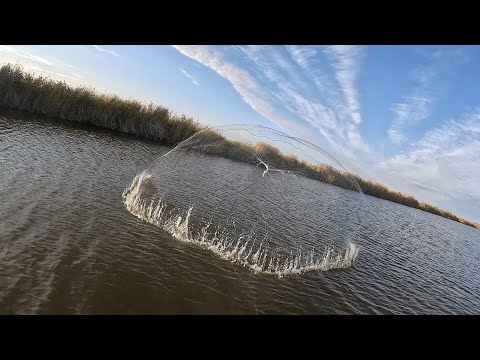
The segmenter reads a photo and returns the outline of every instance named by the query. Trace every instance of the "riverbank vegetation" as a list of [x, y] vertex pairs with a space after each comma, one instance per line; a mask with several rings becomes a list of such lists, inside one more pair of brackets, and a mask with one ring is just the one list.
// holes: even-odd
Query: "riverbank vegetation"
[[[115, 95], [100, 94], [90, 88], [82, 87], [73, 88], [66, 83], [35, 75], [24, 70], [18, 65], [5, 64], [0, 67], [0, 107], [53, 117], [64, 120], [94, 125], [151, 140], [169, 146], [173, 146], [188, 138], [204, 128], [190, 117], [176, 115], [164, 107], [121, 98]], [[363, 179], [352, 173], [345, 174], [328, 165], [321, 164], [311, 165], [291, 155], [284, 155], [277, 149], [268, 144], [260, 142], [254, 145], [249, 145], [234, 141], [227, 141], [219, 134], [210, 130], [204, 132], [203, 136], [218, 137], [222, 142], [222, 147], [205, 147], [202, 151], [244, 162], [254, 162], [250, 155], [254, 152], [274, 168], [295, 170], [310, 178], [345, 188], [355, 190], [353, 179], [358, 183], [365, 194], [387, 200], [434, 214], [480, 229], [480, 225], [459, 217], [452, 213], [418, 201], [414, 197], [391, 190], [381, 184]]]

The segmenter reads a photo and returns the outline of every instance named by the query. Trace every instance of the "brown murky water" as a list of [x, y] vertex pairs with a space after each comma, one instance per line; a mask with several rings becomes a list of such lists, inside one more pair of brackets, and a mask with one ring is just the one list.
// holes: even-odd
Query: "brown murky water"
[[[166, 232], [133, 216], [122, 202], [122, 193], [137, 175], [168, 149], [161, 146], [93, 127], [73, 126], [13, 112], [1, 112], [0, 121], [0, 314], [261, 314], [480, 314], [480, 231], [431, 214], [367, 196], [369, 211], [365, 211], [364, 222], [356, 241], [361, 251], [354, 267], [347, 269], [309, 272], [302, 275], [281, 278], [256, 273], [224, 260], [208, 251], [176, 240]], [[180, 188], [196, 180], [187, 175], [178, 179]], [[346, 191], [329, 186], [330, 192]], [[237, 164], [231, 163], [233, 172]]]

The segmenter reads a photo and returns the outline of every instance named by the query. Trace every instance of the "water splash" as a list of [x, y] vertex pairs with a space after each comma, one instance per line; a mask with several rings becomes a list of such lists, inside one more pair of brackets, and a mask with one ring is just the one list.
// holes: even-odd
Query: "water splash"
[[123, 201], [128, 211], [135, 216], [166, 231], [179, 241], [195, 245], [201, 248], [206, 249], [223, 259], [247, 268], [257, 273], [275, 275], [279, 277], [302, 274], [311, 271], [324, 271], [351, 267], [358, 256], [358, 249], [353, 242], [349, 242], [346, 250], [339, 252], [330, 247], [326, 247], [322, 252], [312, 249], [306, 253], [299, 249], [296, 253], [291, 252], [286, 254], [269, 247], [265, 238], [258, 242], [254, 232], [233, 235], [226, 229], [219, 228], [213, 229], [211, 222], [206, 223], [199, 226], [194, 226], [191, 221], [193, 207], [189, 207], [187, 211], [178, 213], [177, 209], [170, 209], [162, 199], [147, 201], [142, 198], [142, 185], [152, 176], [145, 171], [135, 177], [132, 183], [123, 193]]

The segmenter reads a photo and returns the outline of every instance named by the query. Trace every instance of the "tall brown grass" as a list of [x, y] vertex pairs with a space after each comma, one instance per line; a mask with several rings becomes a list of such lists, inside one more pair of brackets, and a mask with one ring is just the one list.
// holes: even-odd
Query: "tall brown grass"
[[191, 118], [173, 115], [167, 108], [150, 104], [143, 104], [137, 101], [122, 99], [115, 95], [98, 94], [94, 90], [84, 87], [72, 88], [64, 82], [57, 81], [41, 76], [36, 76], [24, 71], [17, 65], [6, 64], [0, 67], [0, 106], [32, 113], [46, 115], [64, 120], [90, 124], [134, 135], [169, 145], [173, 145], [191, 136], [200, 129], [200, 125]]
[[[144, 104], [134, 100], [122, 99], [115, 95], [100, 94], [91, 89], [83, 87], [73, 88], [64, 82], [54, 81], [46, 77], [34, 75], [25, 71], [18, 65], [5, 64], [0, 67], [0, 107], [44, 115], [64, 120], [94, 125], [152, 140], [170, 146], [181, 142], [204, 128], [190, 117], [173, 115], [167, 108], [151, 104]], [[434, 214], [480, 229], [480, 225], [459, 217], [452, 213], [418, 201], [414, 197], [391, 190], [384, 185], [363, 179], [352, 173], [343, 173], [330, 166], [322, 164], [316, 165], [309, 164], [290, 154], [284, 155], [276, 148], [266, 143], [260, 142], [254, 145], [225, 140], [220, 134], [208, 129], [202, 136], [208, 136], [210, 141], [217, 139], [222, 143], [222, 147], [205, 147], [200, 150], [211, 155], [221, 156], [242, 162], [253, 163], [252, 151], [273, 167], [298, 171], [307, 177], [355, 191], [354, 183], [348, 178], [356, 180], [365, 194], [387, 200]]]

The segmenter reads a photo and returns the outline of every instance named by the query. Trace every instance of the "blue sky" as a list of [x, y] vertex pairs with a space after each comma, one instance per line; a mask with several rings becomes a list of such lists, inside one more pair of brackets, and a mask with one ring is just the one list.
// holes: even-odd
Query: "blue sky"
[[451, 211], [468, 219], [480, 222], [480, 46], [199, 46], [0, 46], [0, 62], [20, 62], [25, 68], [72, 84], [93, 87], [99, 91], [163, 105], [178, 113], [192, 116], [202, 123], [210, 125], [249, 123], [265, 125], [308, 140], [330, 152], [348, 169], [368, 179], [383, 183], [395, 190], [411, 194], [421, 200]]

